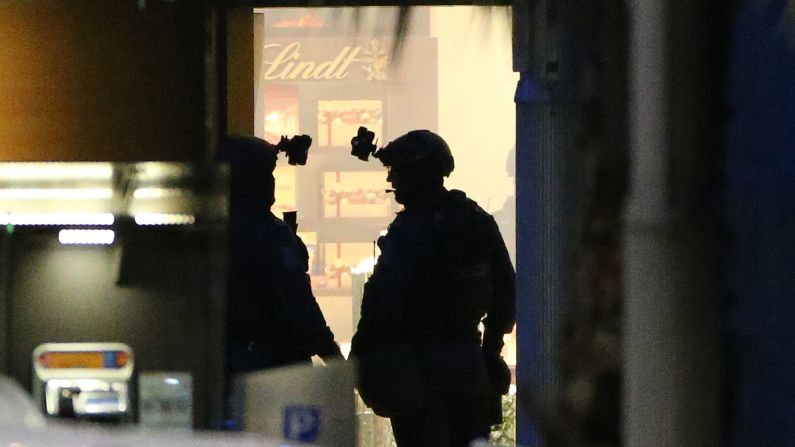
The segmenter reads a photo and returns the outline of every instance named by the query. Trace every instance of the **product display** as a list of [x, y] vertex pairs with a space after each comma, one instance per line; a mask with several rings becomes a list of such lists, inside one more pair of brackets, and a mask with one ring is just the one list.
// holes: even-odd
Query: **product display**
[[275, 143], [284, 135], [298, 135], [302, 133], [300, 127], [300, 114], [298, 98], [298, 91], [294, 86], [276, 84], [264, 86], [264, 111], [262, 119], [262, 124], [264, 128], [264, 136], [266, 140]]
[[392, 200], [390, 195], [385, 192], [388, 187], [384, 172], [326, 172], [323, 176], [323, 217], [349, 218], [372, 217], [390, 217], [392, 213]]
[[322, 244], [322, 250], [324, 262], [322, 264], [323, 270], [317, 274], [312, 276], [312, 280], [313, 288], [319, 291], [331, 289], [338, 289], [349, 290], [352, 286], [352, 270], [359, 266], [364, 259], [372, 258], [374, 247], [372, 243], [360, 243], [356, 242], [350, 243], [340, 242], [338, 243], [328, 243]]
[[364, 125], [380, 135], [382, 131], [382, 102], [378, 100], [320, 100], [318, 104], [318, 146], [337, 146], [348, 147], [352, 136], [356, 134], [357, 129]]

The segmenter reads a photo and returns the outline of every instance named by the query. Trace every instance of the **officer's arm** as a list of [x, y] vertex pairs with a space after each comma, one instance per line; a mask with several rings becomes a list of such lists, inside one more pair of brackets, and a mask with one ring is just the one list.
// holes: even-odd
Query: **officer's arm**
[[293, 338], [292, 342], [309, 354], [316, 354], [325, 360], [341, 357], [339, 346], [335, 343], [333, 334], [328, 326], [312, 292], [310, 279], [305, 270], [306, 266], [302, 251], [294, 246], [289, 245], [284, 248], [282, 256], [283, 261], [282, 272], [279, 276], [277, 289], [281, 292], [276, 301], [279, 308], [279, 315], [289, 336]]
[[496, 224], [492, 219], [493, 248], [491, 256], [493, 279], [494, 300], [484, 322], [483, 348], [486, 353], [499, 356], [503, 346], [503, 335], [511, 332], [515, 323], [515, 296], [516, 292], [515, 273], [505, 244]]

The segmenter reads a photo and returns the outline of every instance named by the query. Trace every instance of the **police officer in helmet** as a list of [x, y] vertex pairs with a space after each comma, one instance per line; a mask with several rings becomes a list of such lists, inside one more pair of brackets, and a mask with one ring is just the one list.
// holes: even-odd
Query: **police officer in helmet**
[[[352, 343], [352, 355], [360, 361], [360, 393], [377, 413], [390, 417], [396, 441], [400, 447], [423, 445], [446, 446], [465, 446], [475, 439], [488, 437], [491, 425], [501, 422], [500, 395], [507, 393], [511, 374], [500, 355], [504, 335], [512, 330], [515, 320], [515, 274], [507, 251], [494, 219], [463, 192], [444, 188], [444, 179], [454, 170], [454, 160], [448, 144], [438, 135], [427, 130], [414, 130], [398, 138], [374, 154], [388, 169], [388, 180], [393, 186], [396, 200], [404, 206], [378, 243], [381, 250], [377, 265], [365, 288], [360, 321]], [[416, 392], [416, 401], [404, 400], [399, 403], [368, 401], [369, 391], [362, 385], [379, 383], [371, 364], [387, 357], [371, 355], [399, 345], [408, 349], [419, 371], [419, 381], [401, 391], [401, 398]], [[484, 328], [483, 334], [478, 330], [481, 322]], [[381, 382], [390, 383], [387, 376]]]
[[[341, 359], [341, 353], [313, 295], [308, 274], [308, 256], [306, 247], [290, 225], [277, 217], [270, 211], [275, 199], [275, 181], [273, 173], [281, 146], [288, 146], [288, 158], [292, 155], [285, 139], [277, 146], [257, 137], [228, 137], [220, 147], [216, 158], [230, 166], [229, 244], [229, 300], [227, 304], [226, 343], [225, 356], [227, 373], [234, 374], [294, 364], [310, 364], [312, 355], [317, 355], [326, 360]], [[305, 147], [303, 154], [297, 154], [298, 165], [306, 161]]]

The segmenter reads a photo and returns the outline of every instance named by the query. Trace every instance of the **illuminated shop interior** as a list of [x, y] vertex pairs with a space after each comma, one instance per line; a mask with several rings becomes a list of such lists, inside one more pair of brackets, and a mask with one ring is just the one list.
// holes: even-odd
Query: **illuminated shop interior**
[[[515, 106], [512, 100], [518, 74], [512, 72], [509, 11], [468, 7], [412, 7], [412, 20], [400, 53], [393, 53], [393, 37], [397, 8], [377, 8], [272, 8], [255, 10], [255, 134], [274, 143], [281, 135], [310, 134], [314, 140], [307, 166], [295, 168], [284, 163], [276, 169], [277, 187], [275, 213], [298, 210], [299, 231], [309, 250], [313, 290], [329, 324], [346, 352], [358, 319], [362, 285], [377, 253], [375, 243], [400, 207], [387, 192], [386, 171], [378, 161], [363, 162], [350, 155], [350, 140], [362, 125], [375, 132], [380, 146], [412, 129], [423, 128], [437, 132], [450, 144], [457, 165], [445, 186], [463, 190], [497, 219], [511, 255], [515, 259], [514, 166]], [[504, 354], [508, 363], [515, 366], [515, 339], [508, 335]]]

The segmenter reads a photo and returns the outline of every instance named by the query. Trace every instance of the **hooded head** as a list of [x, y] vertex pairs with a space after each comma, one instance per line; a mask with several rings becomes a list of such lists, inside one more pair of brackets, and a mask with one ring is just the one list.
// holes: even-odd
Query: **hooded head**
[[230, 196], [233, 201], [250, 203], [263, 204], [270, 208], [275, 200], [275, 180], [273, 174], [276, 164], [278, 150], [275, 146], [257, 137], [241, 136], [226, 138], [220, 146], [215, 160], [228, 163], [230, 167]]

